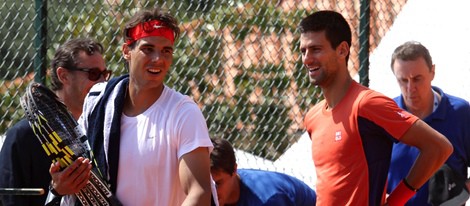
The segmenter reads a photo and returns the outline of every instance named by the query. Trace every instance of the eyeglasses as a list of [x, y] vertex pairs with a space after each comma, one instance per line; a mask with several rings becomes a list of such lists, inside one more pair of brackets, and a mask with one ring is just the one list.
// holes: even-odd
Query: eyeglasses
[[96, 81], [100, 79], [102, 75], [104, 77], [105, 81], [108, 81], [113, 71], [105, 69], [106, 70], [102, 71], [98, 68], [81, 68], [75, 67], [77, 68], [69, 68], [70, 70], [77, 71], [87, 72], [88, 74], [88, 79], [91, 81]]

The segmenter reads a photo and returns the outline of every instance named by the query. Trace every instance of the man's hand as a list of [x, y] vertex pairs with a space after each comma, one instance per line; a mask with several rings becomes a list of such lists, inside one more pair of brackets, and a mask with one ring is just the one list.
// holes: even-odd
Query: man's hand
[[58, 194], [63, 195], [73, 194], [79, 192], [87, 183], [89, 179], [91, 171], [92, 166], [90, 160], [82, 157], [79, 157], [69, 166], [62, 171], [60, 171], [60, 166], [59, 162], [52, 163], [49, 171], [52, 177], [52, 181], [51, 185]]

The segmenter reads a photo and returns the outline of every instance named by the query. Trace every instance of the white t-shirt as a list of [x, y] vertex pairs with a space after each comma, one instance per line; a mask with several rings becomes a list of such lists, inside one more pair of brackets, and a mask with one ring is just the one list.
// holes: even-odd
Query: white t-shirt
[[128, 117], [123, 114], [121, 118], [121, 133], [119, 163], [116, 195], [123, 205], [181, 205], [185, 197], [178, 174], [178, 167], [179, 159], [185, 154], [199, 147], [213, 148], [208, 135], [208, 131], [204, 117], [195, 103], [187, 97], [166, 87], [158, 100], [144, 112], [134, 117]]
[[[181, 186], [178, 173], [179, 160], [184, 155], [199, 147], [207, 147], [210, 153], [213, 147], [209, 135], [205, 119], [197, 105], [187, 96], [165, 86], [162, 94], [156, 102], [143, 113], [135, 117], [128, 117], [122, 114], [121, 119], [121, 126], [120, 149], [116, 196], [123, 205], [181, 205], [186, 196]], [[103, 95], [103, 91], [107, 83], [103, 82], [94, 85], [89, 93], [101, 92], [98, 96], [87, 96], [79, 123], [87, 130], [88, 116], [92, 111], [98, 101]], [[108, 101], [104, 123], [104, 151], [108, 160], [109, 136], [114, 108], [113, 101]], [[117, 93], [117, 89], [122, 82], [119, 82], [109, 99], [114, 99]], [[214, 183], [211, 190], [215, 191]]]

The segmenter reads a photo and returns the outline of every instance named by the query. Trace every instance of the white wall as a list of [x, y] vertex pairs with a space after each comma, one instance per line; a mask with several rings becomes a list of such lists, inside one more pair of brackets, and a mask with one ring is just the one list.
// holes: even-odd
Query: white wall
[[[469, 11], [470, 1], [462, 0], [449, 0], [445, 1], [429, 0], [409, 0], [397, 18], [391, 29], [382, 40], [379, 46], [370, 57], [370, 83], [369, 87], [385, 94], [390, 97], [394, 97], [401, 94], [391, 70], [390, 63], [391, 55], [396, 47], [407, 41], [413, 40], [421, 42], [430, 51], [436, 71], [435, 79], [432, 84], [441, 88], [447, 93], [461, 97], [469, 101], [470, 97], [470, 60], [470, 13]], [[466, 205], [470, 205], [469, 200]]]
[[316, 174], [311, 155], [311, 141], [307, 133], [304, 133], [298, 141], [293, 145], [280, 157], [275, 161], [266, 160], [262, 158], [258, 157], [246, 152], [240, 150], [236, 150], [236, 153], [238, 168], [251, 168], [267, 170], [280, 172], [296, 177], [301, 180], [312, 188], [315, 188], [316, 178]]
[[467, 80], [470, 76], [470, 13], [469, 11], [470, 1], [462, 0], [449, 0], [445, 1], [425, 0], [409, 0], [401, 12], [397, 17], [395, 22], [391, 29], [382, 40], [379, 46], [370, 56], [370, 87], [391, 97], [398, 96], [400, 92], [390, 67], [390, 61], [391, 55], [396, 47], [405, 42], [411, 40], [419, 41], [428, 48], [436, 66], [436, 73], [433, 85], [438, 86], [448, 93], [470, 100], [470, 81]]

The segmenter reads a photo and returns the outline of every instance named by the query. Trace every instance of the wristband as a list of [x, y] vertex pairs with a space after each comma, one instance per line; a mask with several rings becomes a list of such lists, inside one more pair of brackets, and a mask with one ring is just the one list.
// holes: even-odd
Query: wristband
[[405, 179], [403, 179], [387, 198], [387, 204], [390, 206], [403, 206], [409, 199], [415, 195], [417, 190], [407, 184]]
[[402, 180], [405, 185], [406, 186], [411, 190], [415, 192], [419, 191], [417, 190], [419, 189], [416, 189], [409, 184], [406, 179], [405, 177], [403, 180]]
[[61, 197], [64, 195], [60, 195], [54, 188], [50, 183], [49, 187], [49, 191], [55, 196], [57, 197]]

